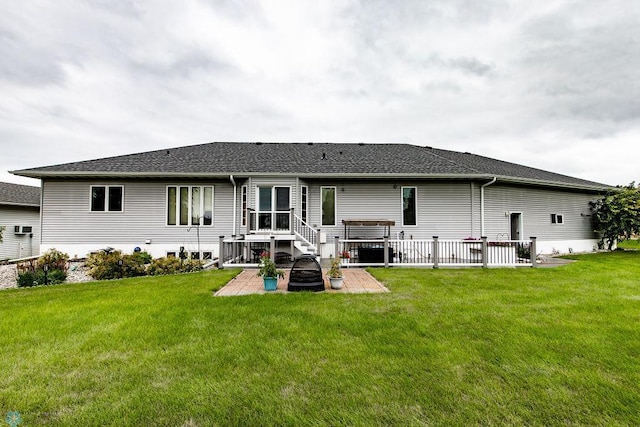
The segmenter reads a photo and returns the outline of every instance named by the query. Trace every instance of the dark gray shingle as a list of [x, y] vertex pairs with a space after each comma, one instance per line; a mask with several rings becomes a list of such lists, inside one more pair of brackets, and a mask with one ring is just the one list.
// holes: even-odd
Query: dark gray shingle
[[301, 176], [322, 175], [332, 176], [341, 175], [385, 176], [392, 175], [420, 175], [426, 177], [445, 177], [494, 176], [516, 178], [528, 181], [542, 181], [563, 185], [605, 188], [605, 185], [480, 156], [407, 144], [318, 143], [249, 143], [217, 142], [72, 163], [15, 171], [19, 175], [36, 177], [90, 174], [180, 175], [209, 174], [215, 175], [272, 174], [288, 174]]
[[0, 182], [0, 205], [31, 206], [40, 206], [40, 188], [31, 186]]

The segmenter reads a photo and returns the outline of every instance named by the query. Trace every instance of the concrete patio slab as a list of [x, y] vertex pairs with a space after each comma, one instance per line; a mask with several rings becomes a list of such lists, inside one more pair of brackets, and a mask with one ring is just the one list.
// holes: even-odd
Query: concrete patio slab
[[[287, 293], [287, 285], [289, 281], [289, 270], [285, 271], [285, 277], [278, 279], [277, 291], [266, 291], [264, 290], [262, 277], [257, 276], [257, 269], [246, 269], [215, 293], [214, 296], [234, 296], [255, 294], [276, 293]], [[389, 292], [389, 290], [366, 271], [367, 270], [356, 268], [343, 269], [344, 281], [343, 287], [339, 290], [331, 289], [329, 282], [326, 276], [326, 270], [323, 270], [323, 274], [325, 287], [325, 292], [334, 293], [372, 293]]]

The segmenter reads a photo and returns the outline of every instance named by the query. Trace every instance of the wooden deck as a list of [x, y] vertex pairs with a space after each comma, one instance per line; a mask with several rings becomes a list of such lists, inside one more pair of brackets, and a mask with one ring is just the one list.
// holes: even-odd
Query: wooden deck
[[[287, 293], [287, 286], [289, 279], [289, 271], [285, 271], [285, 277], [278, 280], [277, 291], [266, 291], [264, 290], [262, 277], [257, 276], [257, 269], [246, 269], [213, 295], [218, 296], [234, 296], [255, 294], [276, 293]], [[339, 290], [330, 289], [329, 281], [326, 275], [326, 270], [323, 275], [325, 284], [325, 292], [334, 293], [371, 293], [390, 292], [387, 288], [379, 282], [364, 269], [354, 268], [343, 269], [344, 281], [343, 287]]]

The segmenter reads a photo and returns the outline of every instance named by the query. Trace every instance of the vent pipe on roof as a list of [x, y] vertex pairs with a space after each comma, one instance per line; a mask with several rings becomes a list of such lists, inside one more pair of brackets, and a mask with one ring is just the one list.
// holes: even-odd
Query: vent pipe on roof
[[480, 196], [481, 208], [480, 212], [481, 220], [481, 237], [485, 237], [485, 207], [484, 209], [485, 201], [484, 193], [485, 187], [486, 187], [493, 184], [497, 181], [497, 177], [493, 177], [493, 179], [485, 184], [481, 185], [480, 190], [481, 188]]
[[323, 151], [321, 160], [327, 160], [327, 157], [325, 151], [324, 153]]

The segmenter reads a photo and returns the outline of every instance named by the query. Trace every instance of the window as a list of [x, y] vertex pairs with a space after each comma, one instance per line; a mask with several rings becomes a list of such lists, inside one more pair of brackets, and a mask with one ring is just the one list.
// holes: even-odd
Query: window
[[301, 189], [301, 218], [306, 224], [308, 221], [308, 187], [306, 186], [302, 186]]
[[91, 186], [91, 204], [90, 208], [92, 212], [123, 212], [123, 186]]
[[244, 228], [247, 224], [247, 209], [248, 205], [247, 198], [247, 187], [246, 185], [241, 187], [241, 204], [242, 225]]
[[213, 224], [213, 186], [169, 186], [167, 189], [167, 225], [178, 225], [189, 226], [200, 225], [209, 226]]
[[321, 226], [336, 226], [336, 187], [321, 187]]
[[417, 225], [417, 214], [416, 199], [417, 187], [402, 187], [403, 219], [403, 226], [413, 226]]
[[561, 214], [551, 214], [551, 224], [564, 224], [563, 217], [563, 215]]

